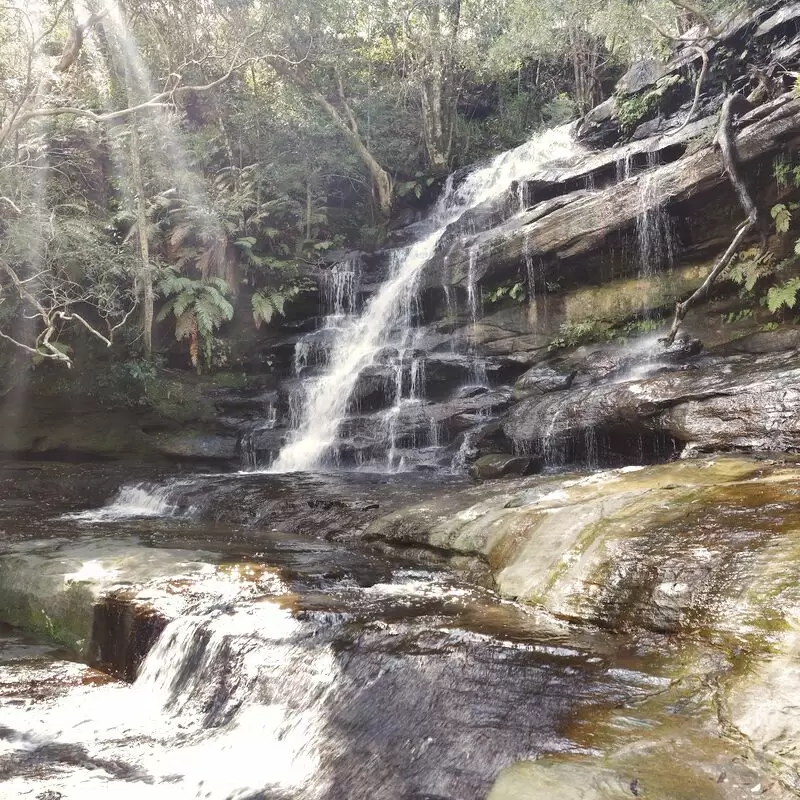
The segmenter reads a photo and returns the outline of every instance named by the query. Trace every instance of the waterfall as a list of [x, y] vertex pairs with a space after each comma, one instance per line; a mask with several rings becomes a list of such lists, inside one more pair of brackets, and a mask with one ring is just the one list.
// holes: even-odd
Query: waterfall
[[632, 154], [629, 150], [622, 159], [616, 160], [616, 178], [617, 182], [621, 182], [630, 178], [632, 174]]
[[640, 276], [650, 276], [662, 266], [674, 264], [674, 235], [672, 221], [664, 207], [658, 172], [654, 170], [641, 176], [639, 189], [640, 209], [636, 225], [640, 262]]
[[183, 486], [188, 485], [186, 481], [174, 480], [161, 485], [144, 482], [123, 486], [109, 504], [100, 508], [65, 514], [62, 519], [70, 519], [88, 523], [98, 523], [133, 518], [160, 517], [172, 515], [178, 510], [174, 499], [176, 490]]
[[432, 257], [444, 232], [466, 212], [508, 190], [514, 181], [530, 176], [545, 163], [577, 152], [572, 139], [570, 126], [561, 126], [538, 135], [519, 147], [500, 155], [484, 166], [476, 168], [456, 187], [451, 175], [428, 221], [427, 233], [412, 245], [392, 251], [390, 276], [366, 305], [359, 316], [349, 314], [333, 331], [326, 371], [323, 375], [307, 379], [301, 417], [289, 443], [282, 449], [271, 469], [275, 472], [307, 471], [323, 466], [333, 446], [341, 423], [346, 415], [349, 400], [363, 369], [373, 363], [374, 356], [383, 347], [392, 346], [403, 352], [409, 345], [415, 327], [419, 320], [418, 283], [424, 267]]
[[482, 307], [481, 291], [479, 283], [475, 276], [478, 260], [480, 256], [479, 245], [474, 244], [469, 251], [467, 292], [472, 322], [476, 323], [481, 313]]

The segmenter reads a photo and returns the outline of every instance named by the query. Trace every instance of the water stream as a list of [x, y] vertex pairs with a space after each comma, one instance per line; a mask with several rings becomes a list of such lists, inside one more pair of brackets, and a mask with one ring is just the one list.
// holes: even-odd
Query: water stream
[[[499, 770], [518, 759], [582, 749], [565, 733], [571, 716], [640, 696], [652, 682], [632, 653], [624, 654], [591, 633], [572, 630], [435, 568], [422, 569], [402, 558], [320, 538], [309, 497], [322, 505], [344, 493], [344, 485], [329, 477], [326, 484], [268, 476], [197, 476], [161, 489], [144, 484], [118, 493], [103, 512], [59, 514], [63, 501], [43, 496], [35, 514], [7, 503], [0, 512], [6, 535], [0, 556], [0, 585], [7, 601], [12, 593], [45, 610], [61, 636], [91, 628], [92, 652], [113, 670], [135, 655], [138, 641], [150, 639], [130, 684], [116, 681], [70, 660], [66, 653], [14, 628], [0, 628], [0, 797], [133, 798], [137, 800], [240, 799], [324, 800], [423, 799], [471, 800], [484, 797]], [[361, 482], [347, 477], [348, 501], [366, 507], [359, 495], [390, 509], [394, 497], [433, 496], [437, 484], [369, 478]], [[220, 509], [252, 515], [263, 498], [275, 498], [264, 514], [274, 528], [212, 520]], [[302, 536], [279, 530], [287, 519], [299, 520]], [[276, 517], [279, 501], [294, 506]], [[634, 669], [621, 672], [619, 658]]]
[[[516, 149], [501, 154], [486, 165], [471, 172], [457, 185], [450, 177], [427, 222], [427, 232], [412, 245], [392, 251], [389, 276], [359, 315], [353, 314], [354, 301], [346, 301], [344, 288], [333, 292], [342, 312], [330, 332], [326, 371], [304, 381], [301, 413], [288, 443], [280, 452], [270, 470], [277, 473], [315, 470], [335, 462], [334, 442], [350, 407], [351, 396], [364, 370], [374, 364], [377, 353], [391, 347], [400, 352], [401, 375], [396, 381], [395, 408], [402, 397], [402, 354], [413, 344], [414, 332], [420, 321], [421, 314], [418, 299], [418, 284], [422, 273], [448, 228], [470, 210], [508, 190], [514, 181], [531, 176], [546, 163], [569, 155], [578, 149], [571, 138], [569, 125], [541, 133]], [[468, 282], [469, 304], [473, 318], [478, 316], [480, 287], [474, 273], [476, 265], [471, 255]], [[390, 454], [387, 459], [389, 467], [396, 466], [396, 457]], [[304, 366], [308, 359], [304, 354], [299, 363]]]

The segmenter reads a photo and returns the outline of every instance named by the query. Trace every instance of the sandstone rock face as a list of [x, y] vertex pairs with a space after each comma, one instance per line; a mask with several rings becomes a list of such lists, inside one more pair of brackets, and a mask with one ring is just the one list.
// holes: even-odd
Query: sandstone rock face
[[[575, 742], [604, 750], [603, 760], [568, 755], [515, 765], [499, 776], [490, 798], [621, 797], [633, 785], [644, 797], [743, 799], [771, 785], [775, 798], [796, 796], [800, 763], [793, 746], [800, 734], [795, 698], [800, 686], [796, 661], [800, 654], [800, 506], [797, 501], [798, 464], [724, 456], [643, 468], [628, 468], [579, 476], [543, 476], [488, 483], [456, 491], [382, 516], [365, 527], [367, 539], [450, 554], [454, 564], [468, 570], [488, 567], [499, 592], [573, 623], [588, 623], [657, 644], [668, 668], [660, 684], [654, 680], [647, 701], [623, 708], [600, 725], [582, 720], [570, 732]], [[692, 720], [676, 721], [677, 708], [692, 708]], [[765, 780], [759, 773], [769, 762], [778, 779]], [[730, 748], [745, 748], [732, 758]], [[671, 638], [647, 639], [666, 632]]]
[[667, 436], [676, 441], [678, 447], [699, 450], [800, 451], [800, 362], [794, 355], [776, 354], [756, 360], [748, 356], [726, 359], [707, 357], [686, 364], [685, 368], [638, 379], [630, 377], [543, 397], [532, 397], [522, 401], [506, 414], [502, 421], [503, 432], [510, 442], [534, 452], [556, 451], [582, 439], [588, 433], [607, 439], [610, 451], [622, 454], [635, 451], [636, 443], [641, 437]]
[[[709, 142], [708, 146], [648, 172], [591, 192], [581, 190], [569, 193], [555, 201], [536, 205], [531, 209], [473, 237], [458, 237], [440, 259], [434, 261], [428, 271], [427, 285], [465, 285], [469, 274], [470, 251], [477, 246], [480, 257], [472, 277], [485, 281], [510, 275], [526, 259], [543, 259], [547, 275], [555, 273], [557, 264], [560, 278], [578, 282], [591, 280], [584, 256], [596, 257], [614, 242], [613, 235], [631, 232], [643, 211], [644, 179], [657, 184], [658, 203], [666, 206], [691, 200], [691, 206], [682, 210], [700, 218], [720, 205], [720, 186], [727, 204], [729, 188], [719, 153]], [[765, 117], [744, 118], [736, 141], [739, 157], [744, 166], [777, 152], [789, 142], [796, 141], [800, 127], [800, 101], [786, 94]], [[709, 242], [731, 228], [727, 219], [717, 231], [706, 231]], [[652, 143], [654, 147], [662, 150], [675, 145], [669, 138]], [[590, 174], [596, 167], [589, 159], [587, 166]], [[735, 197], [730, 195], [730, 206], [735, 207]], [[617, 153], [616, 158], [625, 158], [624, 153]]]

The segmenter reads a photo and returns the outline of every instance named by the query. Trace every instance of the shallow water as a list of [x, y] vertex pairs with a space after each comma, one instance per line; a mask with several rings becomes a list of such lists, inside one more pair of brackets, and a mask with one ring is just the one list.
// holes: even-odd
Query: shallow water
[[[56, 632], [85, 631], [87, 641], [74, 637], [83, 656], [113, 668], [121, 653], [137, 668], [133, 683], [114, 680], [80, 663], [80, 653], [55, 650], [41, 639], [6, 628], [0, 638], [0, 797], [90, 798], [108, 793], [120, 798], [477, 798], [485, 796], [498, 772], [515, 760], [580, 749], [566, 733], [576, 718], [648, 693], [660, 679], [651, 659], [641, 660], [627, 641], [567, 628], [441, 571], [375, 552], [355, 542], [326, 540], [346, 537], [344, 520], [375, 505], [384, 510], [415, 492], [431, 496], [433, 483], [364, 479], [345, 497], [336, 478], [272, 479], [253, 475], [244, 487], [220, 476], [189, 478], [165, 516], [155, 516], [143, 495], [129, 509], [149, 512], [128, 518], [120, 510], [80, 516], [101, 492], [112, 501], [126, 476], [146, 485], [146, 478], [112, 467], [27, 466], [16, 471], [0, 515], [4, 535], [0, 561], [0, 593], [11, 588]], [[147, 628], [141, 660], [130, 658]]]

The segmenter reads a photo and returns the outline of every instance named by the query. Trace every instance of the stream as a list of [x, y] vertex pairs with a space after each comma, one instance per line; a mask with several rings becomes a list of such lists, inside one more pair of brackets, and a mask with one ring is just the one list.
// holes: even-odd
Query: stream
[[[427, 567], [351, 542], [330, 542], [315, 528], [292, 532], [210, 519], [195, 512], [190, 499], [201, 494], [212, 510], [239, 481], [235, 476], [185, 475], [166, 503], [136, 482], [120, 494], [110, 487], [131, 475], [118, 466], [22, 465], [4, 469], [0, 590], [5, 608], [40, 609], [43, 637], [6, 625], [0, 631], [0, 797], [48, 800], [113, 796], [119, 798], [477, 798], [485, 796], [499, 771], [515, 761], [549, 753], [585, 751], [569, 734], [575, 719], [645, 695], [661, 682], [653, 659], [640, 656], [631, 641], [566, 626], [433, 567]], [[444, 488], [398, 475], [347, 481], [348, 497], [369, 498], [386, 508], [394, 494], [432, 496]], [[296, 521], [290, 493], [279, 476], [250, 476], [250, 492], [282, 496]], [[111, 676], [123, 675], [142, 636], [149, 640], [131, 683]], [[344, 492], [343, 478], [331, 476], [314, 480], [318, 494]], [[295, 491], [313, 513], [311, 489], [298, 479]], [[107, 491], [112, 503], [97, 508], [96, 496]], [[81, 664], [82, 652], [105, 671]]]

